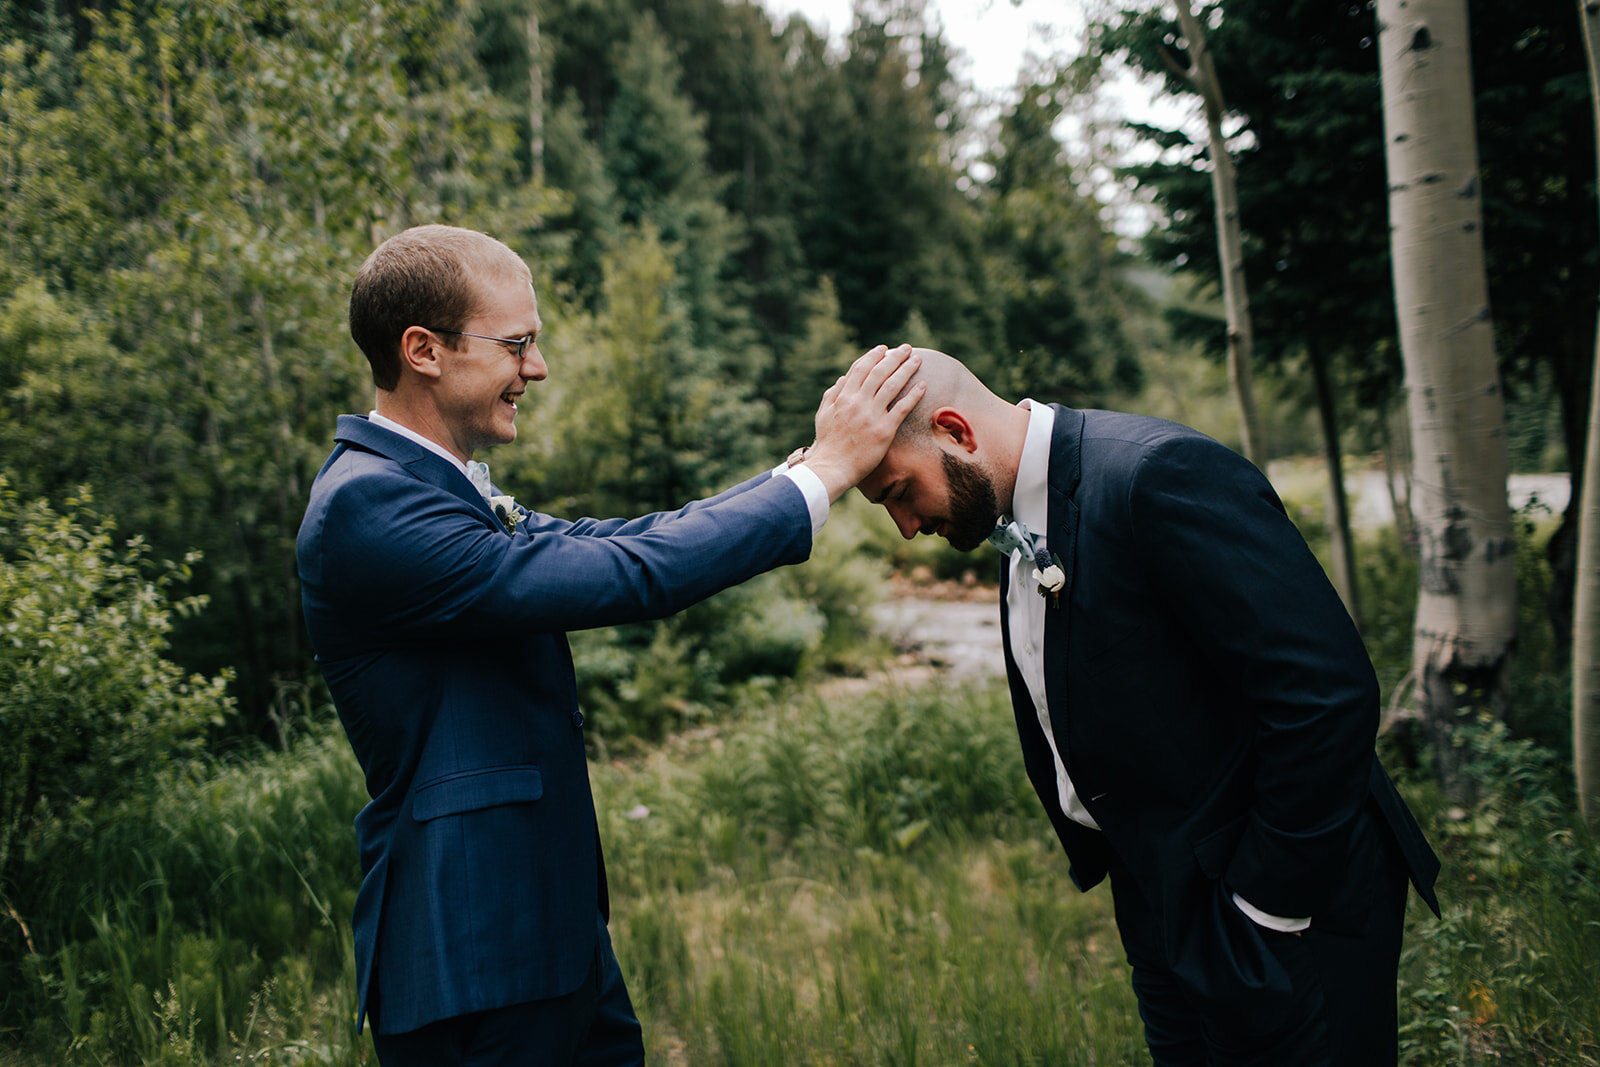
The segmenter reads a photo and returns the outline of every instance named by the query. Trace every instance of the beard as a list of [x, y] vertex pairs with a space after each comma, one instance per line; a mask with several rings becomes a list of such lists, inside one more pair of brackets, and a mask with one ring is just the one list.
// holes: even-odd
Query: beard
[[951, 546], [960, 551], [971, 551], [984, 542], [993, 530], [1000, 512], [992, 479], [978, 465], [946, 453], [941, 453], [941, 462], [949, 487], [949, 509], [948, 530], [944, 535]]

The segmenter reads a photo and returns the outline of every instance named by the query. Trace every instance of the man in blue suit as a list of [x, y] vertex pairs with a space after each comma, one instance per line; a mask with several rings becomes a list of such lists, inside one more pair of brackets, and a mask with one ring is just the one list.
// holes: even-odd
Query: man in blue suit
[[352, 334], [371, 364], [378, 399], [371, 415], [339, 418], [334, 450], [316, 479], [297, 544], [305, 616], [317, 657], [373, 798], [356, 819], [363, 877], [354, 915], [359, 1024], [370, 1018], [380, 1062], [395, 1065], [637, 1064], [643, 1061], [642, 1037], [607, 935], [608, 901], [566, 631], [661, 617], [771, 568], [804, 560], [831, 502], [878, 463], [915, 396], [900, 396], [917, 364], [907, 348], [868, 351], [824, 396], [806, 458], [682, 509], [632, 520], [561, 520], [524, 509], [490, 483], [475, 451], [515, 439], [518, 399], [548, 372], [537, 342], [542, 326], [528, 268], [510, 249], [482, 233], [427, 225], [395, 235], [372, 253], [354, 280], [349, 307]]
[[1107, 877], [1151, 1053], [1157, 1065], [1393, 1065], [1397, 1058], [1396, 976], [1408, 880], [1437, 914], [1432, 885], [1440, 865], [1374, 754], [1380, 696], [1369, 658], [1347, 612], [1264, 476], [1244, 458], [1193, 430], [1157, 418], [1001, 400], [949, 355], [925, 350], [917, 381], [929, 387], [880, 465], [859, 488], [887, 509], [905, 537], [936, 533], [966, 551], [989, 539], [1002, 549], [1000, 596], [1005, 663], [1027, 772], [1070, 859], [1072, 880], [1085, 891]]

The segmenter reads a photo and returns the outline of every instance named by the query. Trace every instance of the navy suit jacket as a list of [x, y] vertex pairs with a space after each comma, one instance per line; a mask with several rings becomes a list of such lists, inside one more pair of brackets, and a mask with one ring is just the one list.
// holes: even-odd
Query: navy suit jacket
[[665, 616], [775, 566], [804, 560], [811, 550], [811, 524], [803, 493], [788, 479], [764, 475], [678, 511], [625, 520], [568, 522], [535, 513], [509, 534], [460, 470], [421, 445], [357, 416], [340, 417], [334, 450], [315, 481], [296, 545], [304, 611], [314, 649], [372, 798], [356, 819], [363, 877], [353, 920], [361, 1022], [369, 1015], [382, 1033], [407, 1032], [434, 1020], [565, 994], [580, 985], [594, 960], [597, 909], [607, 914], [606, 891], [566, 631]]
[[1005, 598], [1008, 566], [1000, 568], [1006, 664], [1027, 771], [1068, 854], [1075, 883], [1085, 891], [1104, 878], [1114, 857], [1138, 884], [1158, 921], [1168, 964], [1179, 970], [1220, 958], [1203, 923], [1219, 893], [1235, 893], [1270, 915], [1310, 917], [1323, 930], [1362, 930], [1377, 870], [1351, 860], [1377, 851], [1356, 848], [1358, 836], [1384, 826], [1398, 844], [1414, 884], [1434, 912], [1438, 861], [1374, 754], [1380, 692], [1368, 655], [1351, 618], [1265, 477], [1243, 457], [1193, 430], [1151, 417], [1056, 407], [1049, 468], [1049, 543], [1067, 574], [1058, 607], [1045, 611], [1046, 705], [1066, 769], [1101, 833], [1069, 819], [1061, 810], [1049, 747], [1011, 652]]

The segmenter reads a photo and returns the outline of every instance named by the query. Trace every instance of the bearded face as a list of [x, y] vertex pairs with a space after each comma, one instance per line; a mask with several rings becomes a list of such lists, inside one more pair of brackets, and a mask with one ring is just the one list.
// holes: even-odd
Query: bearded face
[[957, 457], [944, 451], [941, 455], [942, 466], [949, 488], [949, 520], [944, 535], [950, 544], [960, 551], [971, 551], [984, 542], [993, 529], [1000, 511], [993, 482], [987, 473], [975, 463]]

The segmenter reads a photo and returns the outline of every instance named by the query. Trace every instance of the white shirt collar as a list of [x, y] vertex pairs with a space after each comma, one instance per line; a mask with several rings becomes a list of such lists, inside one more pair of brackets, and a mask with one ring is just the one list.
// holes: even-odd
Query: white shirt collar
[[1049, 502], [1048, 493], [1049, 463], [1055, 411], [1047, 405], [1027, 398], [1020, 403], [1028, 406], [1029, 420], [1013, 492], [1011, 517], [1021, 522], [1032, 532], [1039, 535], [1047, 535]]
[[465, 464], [443, 446], [407, 427], [372, 410], [368, 417], [370, 422], [416, 442], [447, 460], [465, 476], [468, 472]]

